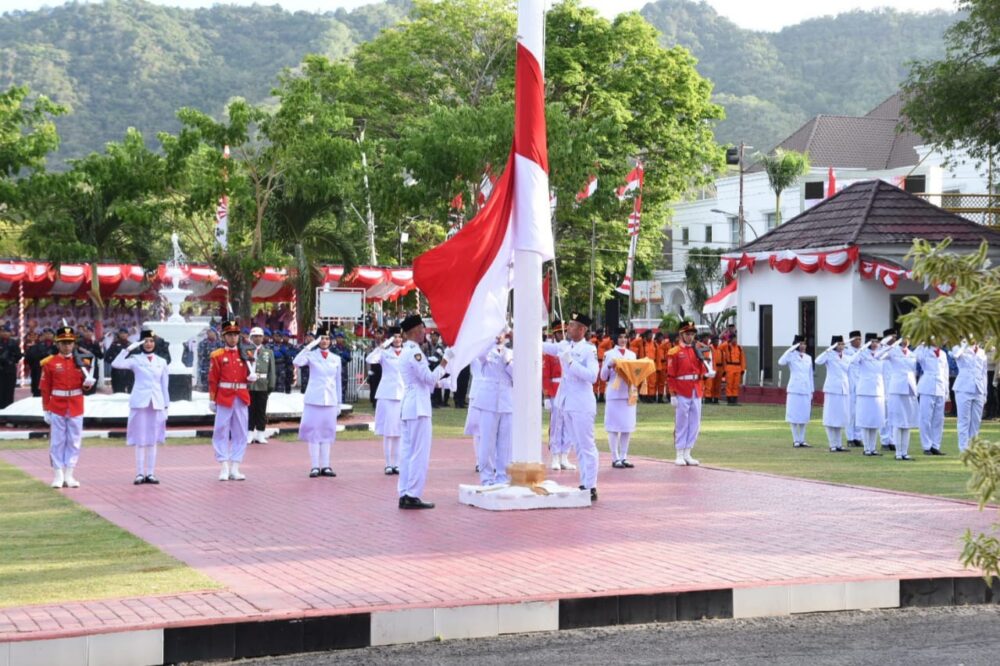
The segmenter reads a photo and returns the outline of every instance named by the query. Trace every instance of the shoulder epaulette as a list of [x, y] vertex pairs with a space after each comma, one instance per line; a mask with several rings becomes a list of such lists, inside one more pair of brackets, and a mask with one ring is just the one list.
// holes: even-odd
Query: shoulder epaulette
[[223, 348], [219, 348], [210, 353], [210, 358], [214, 358], [220, 356], [225, 353], [225, 349]]
[[674, 346], [669, 349], [668, 352], [668, 356], [676, 355], [679, 351], [682, 348], [678, 345], [679, 346]]
[[43, 366], [45, 365], [52, 360], [55, 356], [50, 354], [42, 359], [40, 362], [40, 365]]

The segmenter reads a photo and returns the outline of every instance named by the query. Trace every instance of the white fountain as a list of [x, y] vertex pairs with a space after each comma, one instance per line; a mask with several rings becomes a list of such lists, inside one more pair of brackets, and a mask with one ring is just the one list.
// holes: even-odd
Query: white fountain
[[192, 400], [193, 370], [182, 363], [184, 345], [206, 328], [204, 323], [186, 321], [180, 312], [181, 303], [191, 294], [193, 290], [180, 288], [180, 279], [185, 276], [186, 258], [180, 248], [178, 235], [174, 232], [171, 237], [173, 250], [173, 258], [166, 262], [166, 274], [172, 283], [170, 287], [160, 289], [159, 294], [170, 306], [171, 312], [166, 321], [156, 321], [144, 322], [143, 327], [151, 330], [168, 343], [171, 359], [168, 369], [170, 377], [170, 400]]

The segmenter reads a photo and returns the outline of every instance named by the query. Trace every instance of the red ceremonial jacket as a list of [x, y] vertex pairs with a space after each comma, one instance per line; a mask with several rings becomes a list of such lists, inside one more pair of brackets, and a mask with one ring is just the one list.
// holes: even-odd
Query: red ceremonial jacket
[[[232, 407], [238, 397], [245, 405], [249, 405], [250, 399], [248, 388], [248, 372], [247, 362], [251, 360], [247, 356], [246, 352], [238, 347], [234, 348], [224, 347], [212, 352], [210, 356], [209, 381], [209, 392], [210, 400], [224, 407]], [[242, 385], [240, 388], [228, 388], [220, 386], [221, 383]]]
[[[68, 357], [56, 354], [42, 360], [42, 373], [39, 386], [42, 398], [43, 410], [62, 416], [74, 417], [81, 416], [84, 410], [83, 385], [85, 376], [72, 355]], [[70, 396], [53, 395], [53, 391], [59, 392], [70, 391], [77, 394]]]
[[546, 397], [555, 398], [561, 379], [561, 364], [557, 356], [549, 355], [543, 355], [542, 378], [543, 393]]
[[669, 350], [667, 360], [667, 379], [671, 394], [683, 396], [687, 398], [702, 397], [704, 392], [703, 379], [706, 369], [704, 364], [698, 357], [694, 348], [680, 343]]

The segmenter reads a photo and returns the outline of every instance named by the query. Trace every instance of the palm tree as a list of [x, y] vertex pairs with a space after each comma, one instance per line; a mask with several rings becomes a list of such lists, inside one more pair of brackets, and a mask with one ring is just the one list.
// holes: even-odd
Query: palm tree
[[793, 185], [798, 178], [807, 173], [810, 168], [808, 154], [776, 148], [772, 155], [759, 154], [759, 159], [767, 174], [770, 186], [776, 195], [775, 221], [776, 225], [781, 225], [781, 193]]

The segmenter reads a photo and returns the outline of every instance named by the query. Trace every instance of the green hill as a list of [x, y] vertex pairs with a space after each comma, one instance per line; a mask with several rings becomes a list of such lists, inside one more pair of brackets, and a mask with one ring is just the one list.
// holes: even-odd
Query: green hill
[[[105, 142], [120, 139], [128, 126], [137, 127], [151, 142], [157, 130], [177, 131], [176, 109], [191, 105], [219, 116], [230, 98], [243, 97], [254, 102], [266, 101], [281, 69], [296, 67], [307, 52], [339, 57], [407, 14], [410, 0], [390, 0], [350, 11], [339, 10], [320, 15], [258, 5], [250, 7], [219, 6], [195, 11], [164, 7], [139, 0], [109, 0], [103, 4], [68, 4], [57, 8], [0, 14], [0, 88], [22, 83], [70, 107], [73, 113], [57, 121], [63, 142], [55, 163], [101, 149]], [[942, 32], [956, 17], [948, 13], [915, 14], [884, 10], [851, 13], [807, 21], [774, 34], [744, 30], [719, 15], [707, 3], [684, 0], [661, 0], [647, 5], [641, 13], [662, 32], [665, 45], [683, 44], [699, 59], [699, 71], [714, 82], [716, 100], [725, 106], [728, 118], [717, 127], [720, 142], [746, 142], [766, 150], [816, 113], [859, 115], [895, 92], [910, 59], [936, 57], [943, 53]]]

